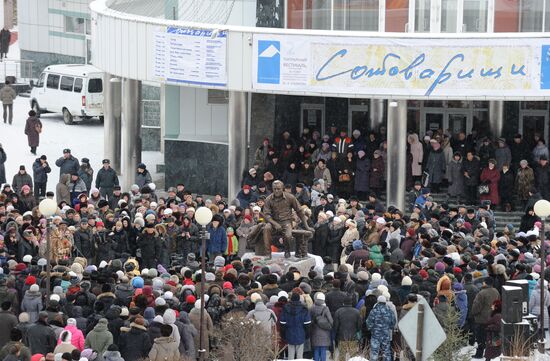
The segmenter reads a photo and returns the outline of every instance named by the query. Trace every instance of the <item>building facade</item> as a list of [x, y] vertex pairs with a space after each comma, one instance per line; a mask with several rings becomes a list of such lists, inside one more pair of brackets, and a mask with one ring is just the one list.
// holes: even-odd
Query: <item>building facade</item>
[[91, 16], [89, 8], [90, 0], [17, 0], [18, 12], [19, 40], [21, 52], [21, 60], [29, 60], [34, 62], [33, 72], [28, 78], [37, 78], [46, 66], [54, 64], [91, 63], [92, 59], [91, 52]]
[[[219, 192], [233, 196], [243, 170], [251, 166], [254, 151], [266, 136], [277, 142], [284, 130], [297, 137], [306, 128], [324, 135], [333, 127], [351, 132], [357, 128], [363, 134], [372, 131], [387, 133], [389, 162], [388, 179], [397, 178], [405, 165], [407, 131], [423, 134], [439, 131], [454, 135], [460, 132], [482, 136], [511, 138], [516, 132], [531, 140], [538, 137], [549, 141], [549, 94], [545, 82], [550, 5], [547, 0], [251, 0], [222, 1], [167, 0], [161, 5], [133, 10], [128, 0], [98, 0], [93, 3], [93, 47], [98, 46], [98, 65], [124, 78], [158, 81], [161, 85], [161, 118], [165, 151], [166, 184], [182, 181], [191, 189], [211, 194]], [[214, 75], [206, 71], [195, 82], [193, 76], [179, 73], [176, 69], [187, 69], [188, 63], [172, 63], [165, 51], [176, 51], [171, 33], [187, 36], [190, 31], [205, 31], [210, 39], [196, 45], [210, 50], [214, 44], [225, 52], [209, 53], [218, 63]], [[120, 49], [104, 42], [108, 29], [124, 29], [131, 21], [134, 25], [128, 29], [142, 35]], [[402, 188], [401, 181], [388, 183]], [[191, 40], [181, 38], [183, 46]], [[143, 58], [134, 62], [134, 54]]]

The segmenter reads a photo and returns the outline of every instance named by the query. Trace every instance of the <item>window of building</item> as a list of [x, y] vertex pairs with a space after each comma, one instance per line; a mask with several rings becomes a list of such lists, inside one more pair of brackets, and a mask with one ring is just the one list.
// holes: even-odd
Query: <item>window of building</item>
[[464, 0], [463, 21], [463, 32], [487, 32], [488, 14], [488, 0]]
[[228, 91], [213, 89], [208, 89], [208, 104], [228, 104], [229, 95]]
[[88, 84], [88, 92], [91, 93], [100, 93], [103, 91], [102, 86], [102, 79], [98, 78], [94, 78], [96, 79], [89, 79]]
[[74, 84], [73, 92], [74, 91], [76, 93], [80, 93], [82, 89], [83, 85], [83, 79], [81, 78], [76, 78]]
[[550, 0], [523, 0], [519, 3], [521, 7], [520, 12], [520, 32], [540, 32], [544, 31], [546, 32], [550, 31]]
[[320, 29], [331, 30], [331, 0], [307, 0], [306, 22], [304, 28], [311, 29]]
[[60, 77], [59, 75], [49, 74], [47, 80], [47, 88], [56, 89], [60, 88], [59, 87], [59, 83]]
[[72, 77], [63, 76], [61, 79], [60, 89], [66, 91], [72, 91], [73, 89], [74, 78]]
[[43, 72], [40, 76], [37, 84], [36, 87], [41, 88], [44, 86], [45, 75]]
[[430, 32], [430, 14], [431, 0], [416, 0], [415, 7], [415, 23], [414, 32]]
[[458, 29], [457, 28], [458, 3], [458, 0], [442, 0], [441, 9], [441, 32], [456, 33]]
[[64, 15], [64, 28], [65, 32], [70, 33], [87, 34], [91, 34], [91, 25], [90, 20], [80, 17], [76, 17]]
[[386, 0], [385, 5], [386, 6], [385, 13], [385, 32], [407, 32], [408, 16], [409, 8], [408, 1], [398, 0]]
[[374, 31], [379, 31], [379, 0], [334, 0], [334, 29], [339, 30], [351, 30]]

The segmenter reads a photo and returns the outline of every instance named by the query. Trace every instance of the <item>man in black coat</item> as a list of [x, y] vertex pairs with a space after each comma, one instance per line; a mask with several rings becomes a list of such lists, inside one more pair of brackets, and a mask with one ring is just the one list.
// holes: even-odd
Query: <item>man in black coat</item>
[[469, 204], [477, 204], [478, 194], [477, 188], [479, 184], [480, 170], [480, 162], [478, 158], [474, 155], [473, 151], [468, 151], [466, 158], [462, 163], [462, 171], [464, 175], [464, 181], [467, 200]]
[[4, 26], [2, 30], [0, 32], [0, 61], [3, 61], [3, 58], [7, 58], [7, 52], [8, 54], [11, 38], [11, 33], [8, 28], [7, 26]]
[[74, 234], [74, 246], [76, 249], [76, 254], [81, 257], [84, 257], [88, 260], [88, 264], [92, 264], [95, 256], [95, 246], [93, 242], [93, 237], [91, 229], [89, 227], [87, 218], [82, 218], [80, 222], [80, 226]]
[[334, 317], [338, 309], [344, 306], [344, 302], [348, 294], [341, 290], [341, 281], [338, 279], [333, 279], [332, 284], [333, 288], [326, 294], [326, 298], [325, 300], [326, 304], [330, 311], [332, 316]]
[[140, 266], [147, 268], [152, 268], [156, 267], [158, 258], [160, 257], [161, 243], [159, 238], [157, 235], [153, 224], [148, 223], [145, 226], [144, 232], [140, 234], [137, 240], [138, 247], [141, 251], [141, 259]]
[[78, 159], [71, 155], [71, 150], [67, 148], [63, 150], [63, 156], [56, 160], [56, 164], [60, 169], [60, 178], [62, 174], [78, 174], [80, 166]]
[[41, 197], [45, 197], [48, 177], [48, 173], [50, 173], [51, 169], [47, 161], [46, 155], [42, 155], [39, 159], [38, 157], [33, 164], [33, 170], [34, 188], [35, 196], [37, 200]]
[[550, 200], [550, 166], [547, 157], [541, 156], [539, 160], [539, 164], [535, 169], [535, 177], [537, 189], [539, 190], [543, 199]]
[[103, 166], [97, 173], [95, 185], [100, 191], [101, 196], [106, 200], [110, 200], [111, 196], [112, 196], [114, 187], [119, 185], [119, 180], [115, 170], [110, 167], [110, 160], [105, 158], [102, 162]]
[[28, 345], [33, 355], [39, 353], [45, 355], [53, 351], [56, 346], [56, 338], [55, 333], [53, 329], [48, 323], [48, 313], [44, 311], [39, 313], [39, 318], [37, 322], [28, 329], [26, 337], [25, 344]]

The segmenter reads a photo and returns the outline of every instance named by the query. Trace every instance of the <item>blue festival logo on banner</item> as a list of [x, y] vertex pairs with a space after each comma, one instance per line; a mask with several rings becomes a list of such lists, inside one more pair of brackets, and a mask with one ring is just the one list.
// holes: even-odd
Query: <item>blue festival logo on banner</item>
[[541, 61], [540, 84], [540, 89], [550, 89], [550, 45], [543, 45], [541, 49]]
[[281, 59], [280, 54], [280, 41], [258, 40], [258, 66], [257, 79], [258, 83], [271, 84], [280, 84]]

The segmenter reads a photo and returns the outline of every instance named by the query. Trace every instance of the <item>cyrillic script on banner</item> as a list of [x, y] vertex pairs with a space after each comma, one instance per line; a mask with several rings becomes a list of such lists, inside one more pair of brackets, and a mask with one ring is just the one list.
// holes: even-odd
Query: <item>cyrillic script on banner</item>
[[227, 86], [227, 61], [226, 56], [227, 32], [220, 32], [214, 37], [212, 31], [206, 30], [187, 29], [167, 26], [156, 28], [153, 38], [154, 43], [153, 70], [156, 79], [161, 82], [195, 84], [209, 86]]
[[298, 91], [318, 93], [417, 97], [421, 98], [443, 97], [538, 96], [550, 96], [550, 39], [449, 39], [328, 37], [290, 35], [282, 36], [266, 34], [256, 34], [253, 40], [253, 89], [271, 91]]

